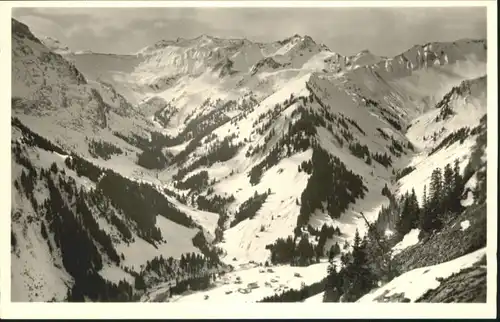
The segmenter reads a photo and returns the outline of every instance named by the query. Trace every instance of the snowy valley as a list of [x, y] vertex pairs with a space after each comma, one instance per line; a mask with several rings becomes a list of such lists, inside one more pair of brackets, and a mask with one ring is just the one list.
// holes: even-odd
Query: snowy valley
[[452, 42], [419, 44], [394, 57], [377, 56], [367, 50], [346, 57], [305, 35], [263, 44], [245, 39], [223, 39], [206, 35], [191, 39], [164, 40], [129, 55], [75, 51], [51, 37], [36, 37], [26, 25], [12, 18], [12, 172], [11, 219], [12, 301], [108, 301], [321, 302], [486, 302], [486, 163], [487, 109], [486, 40], [463, 39]]

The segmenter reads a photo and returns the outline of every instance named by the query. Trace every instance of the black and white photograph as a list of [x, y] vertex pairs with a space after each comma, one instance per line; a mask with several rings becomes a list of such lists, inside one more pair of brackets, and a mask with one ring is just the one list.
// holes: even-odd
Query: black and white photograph
[[[101, 7], [98, 1], [36, 3], [11, 2], [3, 20], [11, 19], [2, 33], [10, 56], [2, 76], [5, 97], [10, 97], [10, 130], [5, 126], [10, 143], [10, 215], [5, 217], [5, 242], [10, 229], [10, 249], [2, 257], [2, 280], [10, 280], [8, 289], [2, 288], [1, 299], [14, 303], [83, 302], [161, 302], [167, 318], [170, 305], [191, 304], [230, 308], [253, 303], [289, 303], [302, 307], [320, 307], [334, 319], [337, 304], [359, 303], [351, 314], [363, 314], [363, 306], [384, 303], [469, 303], [493, 305], [496, 301], [496, 248], [497, 108], [488, 97], [497, 89], [496, 42], [487, 23], [495, 4], [478, 1], [407, 6], [404, 1], [372, 2], [311, 1], [287, 5], [287, 1], [145, 2], [111, 1]], [[455, 314], [451, 305], [442, 314]], [[494, 203], [487, 206], [488, 192]]]

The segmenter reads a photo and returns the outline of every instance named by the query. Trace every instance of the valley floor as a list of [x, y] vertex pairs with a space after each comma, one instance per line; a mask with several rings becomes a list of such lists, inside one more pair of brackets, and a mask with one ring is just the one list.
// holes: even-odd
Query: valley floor
[[[185, 295], [175, 296], [169, 299], [170, 302], [192, 302], [203, 301], [224, 302], [247, 303], [255, 303], [265, 298], [289, 289], [300, 289], [302, 284], [309, 285], [321, 281], [325, 276], [328, 264], [326, 259], [318, 263], [305, 267], [294, 267], [287, 265], [265, 267], [250, 263], [244, 264], [240, 264], [234, 271], [227, 273], [215, 282], [214, 286], [208, 290], [183, 294]], [[150, 291], [142, 298], [151, 301], [164, 301], [165, 295], [168, 291], [169, 285], [162, 285]], [[255, 283], [252, 288], [251, 283]], [[244, 290], [248, 290], [246, 294]]]

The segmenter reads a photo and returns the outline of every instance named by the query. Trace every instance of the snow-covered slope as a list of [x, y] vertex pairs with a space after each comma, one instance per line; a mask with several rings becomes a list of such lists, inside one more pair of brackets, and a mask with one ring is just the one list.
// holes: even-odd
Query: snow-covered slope
[[486, 75], [478, 78], [463, 81], [460, 85], [451, 89], [433, 110], [428, 111], [412, 121], [411, 126], [408, 130], [406, 135], [413, 145], [420, 148], [422, 152], [413, 158], [407, 167], [416, 167], [413, 171], [399, 180], [398, 186], [401, 193], [415, 189], [418, 199], [422, 201], [423, 186], [429, 186], [432, 171], [437, 167], [442, 168], [458, 159], [462, 172], [470, 159], [481, 125], [487, 112], [486, 95]]
[[[51, 216], [74, 216], [79, 220], [83, 220], [81, 229], [88, 230], [91, 237], [98, 246], [96, 256], [102, 257], [102, 264], [97, 265], [96, 273], [100, 274], [105, 280], [116, 283], [124, 279], [133, 285], [134, 281], [134, 272], [140, 273], [146, 263], [156, 257], [179, 259], [183, 255], [189, 253], [201, 253], [200, 248], [206, 247], [203, 241], [194, 242], [200, 232], [204, 232], [208, 241], [214, 236], [214, 224], [218, 218], [217, 214], [197, 211], [171, 201], [167, 196], [160, 197], [156, 202], [163, 198], [163, 208], [158, 215], [142, 208], [143, 216], [152, 215], [152, 227], [157, 235], [151, 236], [145, 222], [139, 218], [134, 217], [134, 212], [122, 200], [98, 196], [109, 195], [106, 189], [116, 189], [111, 186], [106, 188], [104, 182], [106, 178], [112, 179], [107, 173], [101, 173], [98, 179], [91, 174], [99, 168], [89, 168], [80, 163], [82, 159], [52, 151], [50, 147], [39, 142], [28, 132], [13, 124], [12, 197], [12, 237], [14, 241], [12, 255], [12, 280], [14, 285], [12, 289], [12, 300], [17, 301], [33, 301], [66, 300], [67, 288], [71, 289], [78, 278], [73, 272], [69, 272], [71, 258], [67, 251], [77, 251], [64, 246], [59, 250], [61, 243], [69, 243], [65, 238], [72, 238], [83, 243], [85, 238], [77, 234], [79, 230], [66, 221], [59, 222]], [[140, 188], [133, 180], [118, 176], [123, 184], [130, 185], [117, 198], [133, 198], [134, 190]], [[85, 213], [78, 207], [78, 198], [82, 198], [90, 211], [91, 217], [80, 217]], [[69, 214], [51, 207], [61, 196]], [[83, 248], [78, 253], [84, 264], [86, 259]], [[61, 235], [60, 228], [67, 230], [68, 235]], [[76, 158], [76, 164], [69, 161]], [[136, 199], [134, 203], [138, 203], [141, 199]], [[156, 190], [151, 188], [149, 193]]]
[[433, 144], [437, 144], [444, 138], [453, 132], [458, 130], [463, 127], [468, 127], [472, 128], [479, 124], [480, 119], [485, 115], [487, 110], [486, 99], [487, 77], [484, 76], [465, 80], [458, 85], [454, 87], [436, 104], [436, 108], [413, 121], [412, 126], [408, 131], [407, 136], [411, 139], [413, 143], [422, 148]]
[[[149, 261], [159, 257], [178, 259], [188, 253], [208, 254], [219, 214], [200, 211], [185, 206], [163, 192], [164, 188], [150, 181], [137, 180], [133, 169], [147, 170], [136, 164], [135, 152], [143, 152], [137, 147], [123, 140], [128, 136], [141, 130], [147, 136], [153, 127], [142, 114], [108, 84], [88, 81], [72, 64], [59, 55], [52, 52], [31, 34], [27, 26], [13, 20], [12, 49], [13, 53], [12, 150], [12, 300], [17, 301], [63, 301], [70, 294], [74, 297], [85, 288], [84, 278], [104, 278], [95, 287], [112, 287], [105, 283], [118, 283], [123, 280], [133, 285], [137, 274], [148, 274], [144, 269]], [[87, 277], [79, 275], [88, 266]], [[79, 246], [71, 244], [67, 238], [73, 238]], [[113, 197], [111, 191], [125, 190]], [[126, 200], [136, 198], [130, 205]]]
[[315, 295], [308, 298], [303, 302], [307, 303], [323, 303], [324, 292], [322, 292], [320, 293]]
[[[379, 57], [366, 50], [348, 58], [333, 52], [308, 36], [295, 35], [284, 40], [265, 44], [242, 39], [222, 39], [206, 35], [191, 39], [164, 40], [147, 47], [132, 56], [64, 51], [57, 41], [39, 41], [25, 25], [13, 20], [12, 114], [17, 143], [36, 171], [31, 170], [30, 178], [40, 177], [39, 181], [62, 180], [55, 186], [63, 192], [66, 179], [77, 189], [84, 187], [90, 191], [84, 198], [90, 207], [96, 202], [91, 196], [102, 192], [115, 212], [127, 219], [133, 242], [118, 236], [111, 244], [121, 259], [104, 265], [97, 272], [110, 281], [128, 280], [157, 290], [153, 283], [166, 283], [163, 274], [173, 278], [173, 264], [146, 262], [157, 256], [178, 258], [183, 254], [192, 252], [220, 258], [227, 265], [272, 262], [274, 243], [290, 236], [295, 244], [319, 245], [322, 227], [338, 228], [321, 243], [320, 258], [336, 243], [351, 242], [357, 229], [363, 235], [366, 231], [365, 218], [372, 223], [389, 200], [380, 192], [387, 186], [401, 194], [414, 187], [419, 199], [434, 167], [443, 167], [458, 157], [464, 166], [468, 162], [479, 130], [474, 131], [486, 113], [486, 41], [461, 40], [456, 42], [418, 45], [395, 57]], [[44, 262], [46, 274], [38, 279], [42, 285], [57, 284], [57, 290], [43, 295], [19, 287], [18, 299], [63, 299], [75, 273], [68, 274], [67, 264], [56, 262], [65, 258], [50, 251], [29, 218], [42, 216], [28, 203], [30, 192], [21, 189], [13, 199], [18, 216], [15, 222], [16, 235], [26, 230], [13, 255], [17, 264], [28, 271], [39, 260]], [[126, 187], [121, 193], [148, 209], [138, 209], [114, 199], [118, 193], [108, 190], [111, 183]], [[119, 230], [120, 223], [105, 224], [98, 210], [91, 213], [105, 233]], [[18, 170], [12, 180], [22, 181], [22, 170], [30, 168], [22, 158], [12, 160]], [[466, 126], [474, 133], [461, 141], [453, 133]], [[395, 181], [393, 175], [409, 165], [415, 170]], [[29, 284], [30, 275], [15, 275], [16, 285]], [[35, 261], [27, 255], [34, 246], [44, 248]], [[53, 162], [58, 165], [50, 179], [43, 173]], [[92, 243], [100, 244], [105, 237], [91, 237]], [[71, 196], [63, 200], [72, 211]], [[25, 138], [33, 135], [43, 137], [31, 141]], [[144, 223], [135, 213], [143, 213]]]
[[60, 142], [64, 146], [77, 150], [82, 153], [86, 148], [83, 138], [97, 135], [111, 141], [116, 144], [117, 138], [113, 136], [112, 131], [118, 131], [124, 134], [131, 133], [146, 136], [147, 130], [151, 125], [142, 117], [138, 111], [111, 87], [106, 84], [90, 81], [71, 63], [58, 54], [53, 53], [31, 34], [25, 25], [13, 20], [12, 27], [12, 91], [13, 113], [33, 129]]
[[371, 302], [382, 302], [391, 301], [391, 298], [399, 297], [408, 299], [408, 302], [414, 302], [424, 295], [428, 291], [438, 288], [440, 284], [440, 280], [446, 279], [453, 274], [470, 267], [479, 262], [486, 254], [486, 249], [484, 248], [445, 263], [432, 266], [418, 268], [403, 274], [382, 287], [364, 296], [356, 302], [362, 303]]

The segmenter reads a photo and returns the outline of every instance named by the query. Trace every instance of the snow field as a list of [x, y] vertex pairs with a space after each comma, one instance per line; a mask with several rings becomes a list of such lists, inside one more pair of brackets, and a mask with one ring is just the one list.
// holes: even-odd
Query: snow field
[[165, 259], [171, 256], [174, 258], [180, 258], [183, 253], [200, 253], [199, 249], [193, 246], [191, 239], [195, 236], [198, 231], [197, 229], [191, 229], [170, 221], [161, 216], [156, 216], [157, 226], [160, 230], [163, 237], [166, 241], [166, 243], [157, 243], [157, 248], [136, 236], [135, 242], [128, 245], [121, 243], [116, 246], [118, 252], [124, 253], [125, 259], [123, 263], [124, 266], [133, 268], [137, 272], [143, 264], [157, 256], [158, 257], [163, 256]]
[[[239, 187], [235, 181], [228, 182], [224, 185], [219, 184], [218, 189], [225, 189], [229, 193], [235, 189], [234, 195], [240, 204], [252, 196], [254, 191], [261, 193], [271, 190], [271, 194], [253, 219], [247, 219], [230, 228], [223, 233], [225, 241], [219, 245], [227, 252], [226, 260], [230, 260], [234, 257], [241, 261], [247, 261], [252, 260], [264, 263], [269, 255], [269, 251], [265, 249], [265, 245], [273, 243], [278, 238], [285, 238], [293, 234], [300, 208], [296, 203], [296, 199], [300, 199], [300, 194], [307, 183], [308, 175], [304, 172], [298, 172], [297, 167], [302, 161], [310, 158], [313, 151], [309, 150], [282, 160], [275, 166], [266, 171], [258, 185], [253, 189], [243, 189], [238, 191]], [[240, 175], [242, 188], [248, 185], [248, 177]], [[265, 231], [260, 231], [263, 226]]]
[[[328, 264], [327, 262], [323, 262], [305, 267], [277, 266], [269, 267], [252, 267], [228, 273], [223, 277], [222, 281], [217, 281], [217, 286], [212, 289], [184, 296], [177, 296], [172, 299], [172, 302], [190, 302], [205, 301], [205, 296], [208, 295], [206, 301], [221, 302], [244, 303], [254, 303], [264, 298], [281, 292], [287, 289], [300, 289], [302, 283], [309, 285], [319, 281], [324, 278]], [[241, 293], [237, 290], [247, 288], [249, 283], [256, 283], [259, 287], [246, 294]], [[241, 280], [241, 284], [236, 283], [238, 278]], [[302, 277], [296, 277], [296, 272]], [[274, 272], [267, 272], [270, 268]]]

